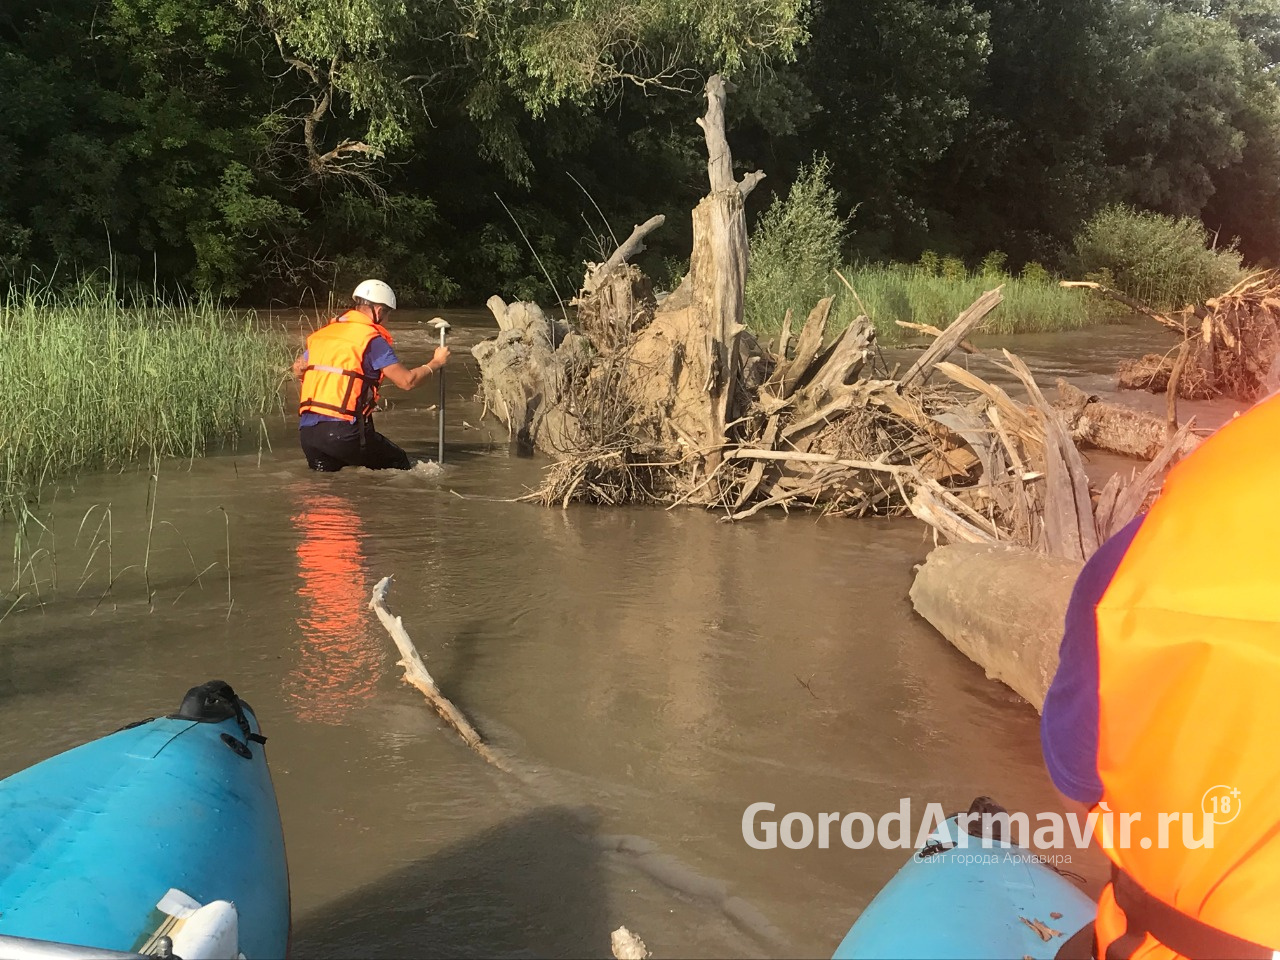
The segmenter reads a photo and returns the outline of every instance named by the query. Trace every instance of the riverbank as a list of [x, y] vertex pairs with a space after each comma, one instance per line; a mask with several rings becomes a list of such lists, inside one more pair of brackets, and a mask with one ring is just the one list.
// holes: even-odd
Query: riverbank
[[199, 301], [149, 304], [138, 308], [125, 307], [111, 294], [87, 285], [74, 294], [58, 295], [39, 290], [13, 291], [0, 303], [0, 367], [8, 373], [0, 384], [0, 493], [28, 495], [45, 483], [87, 470], [120, 466], [152, 458], [199, 456], [212, 443], [236, 437], [249, 419], [279, 406], [279, 390], [292, 354], [285, 334], [259, 326], [253, 314]]

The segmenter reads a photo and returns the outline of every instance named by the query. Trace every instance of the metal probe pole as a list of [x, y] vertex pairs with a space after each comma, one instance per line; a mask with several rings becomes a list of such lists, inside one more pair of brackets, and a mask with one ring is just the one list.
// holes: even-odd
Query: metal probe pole
[[[445, 372], [443, 366], [435, 372], [439, 380], [438, 423], [438, 463], [443, 466], [445, 422]], [[450, 329], [449, 323], [442, 318], [436, 317], [431, 322], [439, 330], [439, 347], [445, 347], [446, 332]]]

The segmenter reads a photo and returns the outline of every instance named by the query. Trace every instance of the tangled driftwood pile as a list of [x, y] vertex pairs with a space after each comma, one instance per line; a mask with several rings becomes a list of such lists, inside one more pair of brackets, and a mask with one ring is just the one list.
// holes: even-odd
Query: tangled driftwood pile
[[[476, 347], [485, 402], [519, 441], [554, 458], [544, 485], [528, 498], [557, 506], [572, 502], [694, 504], [723, 511], [726, 519], [743, 519], [769, 506], [814, 508], [849, 515], [912, 511], [951, 540], [1015, 542], [1055, 555], [1082, 558], [1140, 507], [1159, 467], [1128, 485], [1116, 477], [1094, 502], [1073, 436], [1097, 442], [1098, 420], [1082, 405], [1066, 420], [1045, 398], [1022, 362], [1006, 352], [1002, 367], [1025, 385], [1029, 400], [1024, 403], [946, 359], [1002, 300], [999, 288], [986, 293], [936, 338], [909, 369], [897, 376], [876, 369], [876, 330], [864, 315], [836, 332], [829, 330], [833, 300], [821, 301], [796, 332], [789, 314], [776, 341], [759, 342], [741, 324], [748, 254], [743, 202], [764, 174], [735, 179], [724, 127], [725, 82], [714, 76], [707, 84], [707, 112], [699, 121], [707, 139], [710, 191], [693, 212], [694, 244], [688, 274], [676, 291], [659, 303], [646, 276], [631, 261], [663, 218], [640, 225], [604, 264], [589, 266], [577, 303], [577, 330], [550, 320], [536, 304], [489, 300], [500, 334]], [[1143, 436], [1158, 441], [1166, 431], [1163, 422], [1148, 417]], [[1185, 429], [1167, 449], [1164, 463], [1186, 440]], [[952, 382], [939, 387], [935, 373]]]
[[1088, 287], [1120, 301], [1150, 317], [1179, 337], [1179, 343], [1163, 354], [1149, 354], [1137, 360], [1124, 361], [1118, 370], [1120, 389], [1142, 389], [1157, 393], [1169, 391], [1185, 399], [1206, 399], [1223, 396], [1251, 404], [1280, 386], [1273, 372], [1280, 349], [1280, 271], [1268, 271], [1246, 277], [1225, 294], [1171, 314], [1163, 314], [1095, 283], [1063, 284]]

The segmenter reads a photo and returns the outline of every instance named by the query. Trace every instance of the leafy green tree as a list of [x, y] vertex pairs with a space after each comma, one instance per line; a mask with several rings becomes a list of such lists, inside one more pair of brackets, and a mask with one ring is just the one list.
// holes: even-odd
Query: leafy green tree
[[936, 245], [973, 257], [993, 246], [1008, 252], [1012, 263], [1056, 258], [1058, 247], [1093, 210], [1115, 194], [1117, 174], [1104, 142], [1118, 120], [1128, 88], [1126, 66], [1133, 44], [1115, 0], [975, 0], [976, 8], [988, 17], [991, 51], [981, 87], [974, 94], [966, 128], [946, 154], [942, 173], [927, 186]]
[[924, 188], [937, 173], [937, 164], [964, 131], [990, 55], [989, 16], [968, 0], [867, 0], [855, 4], [841, 0], [822, 0], [815, 8], [811, 42], [805, 49], [798, 72], [813, 96], [816, 109], [803, 130], [803, 143], [798, 146], [801, 162], [818, 145], [831, 160], [834, 179], [849, 208], [856, 207], [856, 243], [864, 253], [905, 252], [919, 234], [931, 228], [924, 207]]
[[751, 254], [745, 293], [745, 322], [756, 333], [765, 333], [780, 329], [787, 310], [793, 310], [800, 321], [825, 293], [833, 271], [838, 265], [847, 222], [838, 214], [836, 196], [830, 185], [831, 166], [826, 156], [818, 156], [810, 166], [802, 167], [786, 198], [777, 198], [758, 220], [751, 236]]
[[[721, 0], [462, 0], [413, 5], [400, 0], [236, 0], [275, 40], [283, 63], [294, 70], [308, 88], [300, 110], [282, 106], [283, 116], [299, 128], [308, 166], [315, 175], [368, 176], [371, 162], [408, 143], [414, 129], [437, 111], [459, 107], [482, 134], [481, 155], [499, 161], [517, 178], [527, 175], [531, 164], [517, 126], [522, 111], [537, 117], [564, 103], [595, 103], [629, 84], [648, 89], [695, 88], [699, 69], [745, 72], [765, 65], [771, 57], [790, 59], [805, 38], [806, 0], [747, 0], [729, 5]], [[355, 123], [330, 122], [344, 114]]]
[[1271, 0], [1155, 0], [1159, 6], [1172, 11], [1190, 14], [1228, 24], [1236, 31], [1239, 39], [1254, 44], [1263, 56], [1266, 66], [1271, 67], [1280, 64], [1280, 6]]
[[1133, 90], [1116, 133], [1112, 155], [1125, 166], [1125, 194], [1144, 206], [1181, 216], [1198, 214], [1213, 193], [1215, 173], [1240, 162], [1247, 140], [1237, 121], [1247, 105], [1245, 47], [1230, 24], [1204, 17], [1161, 11], [1151, 20], [1146, 46], [1133, 67]]
[[[0, 107], [0, 266], [14, 274], [61, 265], [102, 266], [110, 258], [119, 277], [154, 276], [220, 295], [297, 297], [362, 271], [382, 270], [407, 273], [405, 288], [438, 299], [459, 291], [447, 272], [450, 262], [474, 269], [460, 248], [506, 230], [491, 201], [447, 221], [441, 206], [457, 170], [480, 170], [486, 191], [531, 189], [535, 160], [582, 168], [583, 151], [607, 137], [600, 109], [618, 106], [629, 88], [643, 95], [698, 88], [706, 70], [757, 71], [775, 57], [791, 57], [804, 38], [806, 0], [759, 0], [729, 5], [717, 0], [600, 0], [548, 3], [466, 0], [427, 4], [370, 0], [13, 0], [0, 11], [0, 79], [13, 94]], [[566, 255], [576, 228], [550, 215], [527, 229]], [[552, 212], [579, 189], [565, 180], [538, 206]], [[507, 249], [491, 240], [479, 249]]]
[[1137, 4], [1133, 11], [1142, 40], [1142, 51], [1133, 64], [1132, 93], [1110, 149], [1125, 171], [1124, 197], [1143, 206], [1177, 216], [1201, 216], [1227, 242], [1238, 237], [1243, 251], [1253, 259], [1280, 259], [1280, 91], [1273, 69], [1280, 46], [1280, 12], [1274, 4], [1261, 4], [1248, 0], [1175, 0], [1169, 3]]

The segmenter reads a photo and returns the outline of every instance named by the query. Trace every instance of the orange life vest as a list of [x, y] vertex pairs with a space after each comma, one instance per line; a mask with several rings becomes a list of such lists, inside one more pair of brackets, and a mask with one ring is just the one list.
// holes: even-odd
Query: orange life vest
[[[1276, 758], [1280, 713], [1280, 397], [1269, 398], [1224, 427], [1170, 473], [1164, 489], [1138, 531], [1096, 609], [1099, 681], [1098, 769], [1105, 806], [1115, 815], [1109, 844], [1100, 824], [1094, 831], [1117, 873], [1100, 900], [1097, 926], [1099, 957], [1266, 956], [1280, 947], [1280, 768]], [[1184, 844], [1181, 820], [1169, 824], [1167, 848], [1159, 846], [1159, 814], [1196, 815], [1191, 841], [1204, 837], [1202, 810], [1212, 807], [1218, 797], [1211, 849]], [[1127, 848], [1121, 845], [1120, 815], [1138, 813]], [[1219, 939], [1191, 939], [1195, 933], [1220, 935]]]
[[392, 343], [392, 337], [386, 329], [358, 310], [350, 310], [307, 337], [307, 365], [304, 369], [300, 394], [299, 415], [309, 412], [353, 422], [369, 417], [376, 405], [381, 374], [366, 376], [363, 366], [364, 354], [372, 340], [380, 336]]

